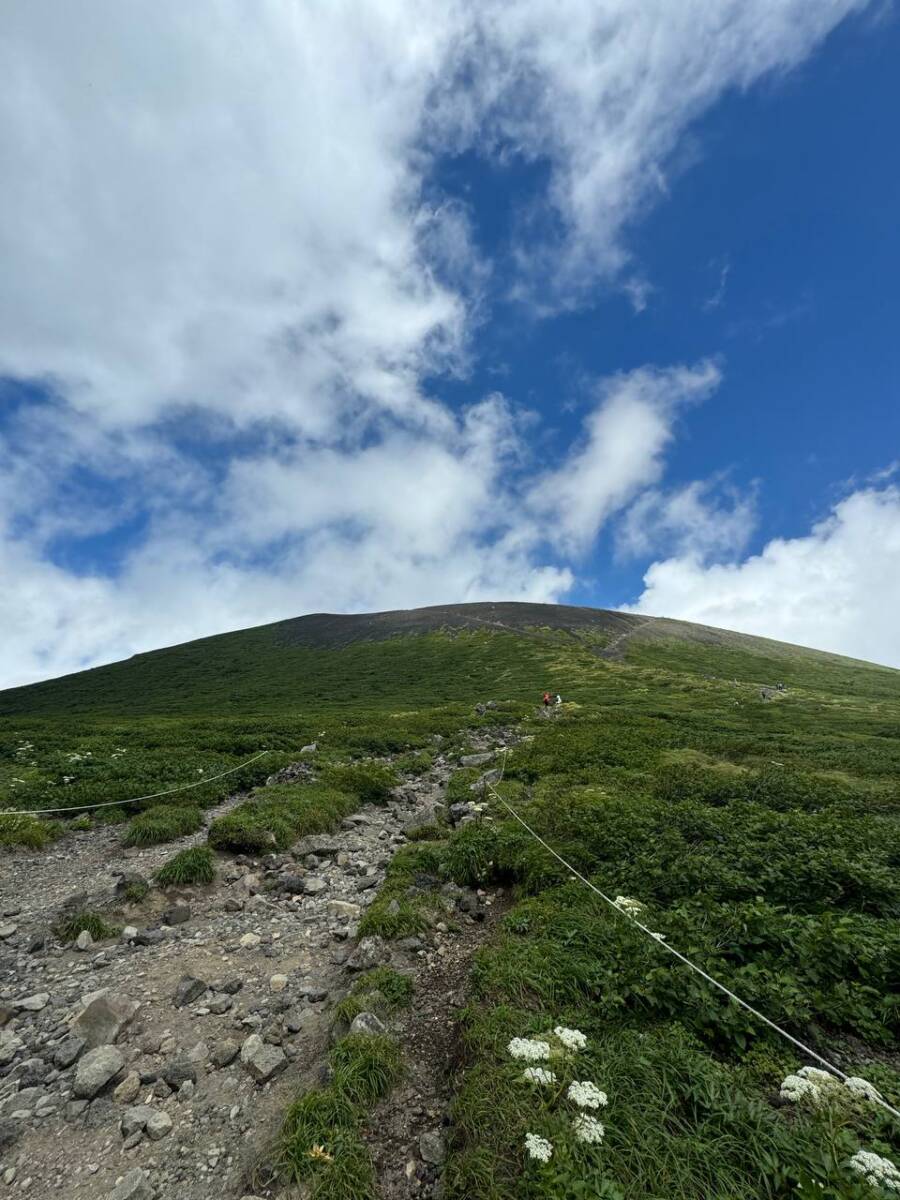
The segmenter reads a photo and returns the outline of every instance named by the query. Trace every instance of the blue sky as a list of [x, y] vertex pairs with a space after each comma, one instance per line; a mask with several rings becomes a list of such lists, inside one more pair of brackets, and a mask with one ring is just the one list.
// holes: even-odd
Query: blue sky
[[13, 5], [0, 17], [0, 66], [11, 83], [0, 103], [0, 156], [8, 186], [0, 210], [0, 537], [6, 685], [59, 673], [158, 645], [310, 611], [369, 609], [487, 598], [559, 600], [684, 617], [900, 665], [900, 637], [890, 616], [900, 603], [900, 351], [898, 347], [900, 22], [892, 7], [850, 0], [658, 4], [523, 2], [513, 20], [500, 5], [372, 3], [355, 9], [270, 0], [251, 27], [238, 4], [126, 21], [113, 3], [97, 3], [88, 22], [48, 24], [44, 3]]

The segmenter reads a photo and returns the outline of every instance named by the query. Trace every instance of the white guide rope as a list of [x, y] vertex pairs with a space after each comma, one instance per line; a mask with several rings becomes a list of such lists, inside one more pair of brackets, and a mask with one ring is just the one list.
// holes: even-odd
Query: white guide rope
[[188, 790], [222, 778], [238, 771], [249, 765], [270, 752], [270, 750], [263, 750], [244, 762], [218, 774], [154, 793], [127, 799], [88, 805], [81, 805], [35, 810], [11, 809], [0, 811], [0, 816], [23, 815], [40, 816], [52, 813], [70, 813], [112, 807], [117, 807]]
[[[633, 916], [619, 908], [612, 899], [603, 892], [551, 847], [515, 810], [497, 791], [494, 785], [487, 783], [487, 787], [494, 797], [533, 838], [539, 843], [574, 876], [615, 910], [620, 916], [625, 918], [647, 935], [658, 945], [667, 951], [743, 1008], [805, 1053], [816, 1060], [845, 1083], [849, 1077], [837, 1067], [817, 1052], [800, 1041], [741, 998], [665, 941], [655, 937], [653, 932]], [[871, 1100], [879, 1104], [896, 1117], [900, 1119], [900, 1111], [879, 1096], [870, 1096]], [[507, 751], [504, 751], [503, 763], [500, 778], [497, 782], [501, 782], [505, 771]]]

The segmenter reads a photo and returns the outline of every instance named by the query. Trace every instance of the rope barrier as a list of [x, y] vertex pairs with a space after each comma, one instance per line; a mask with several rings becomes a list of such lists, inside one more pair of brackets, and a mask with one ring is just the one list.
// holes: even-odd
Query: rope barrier
[[52, 813], [69, 813], [93, 810], [110, 807], [118, 807], [192, 789], [217, 780], [241, 770], [272, 751], [267, 749], [260, 752], [244, 762], [221, 773], [198, 780], [188, 784], [125, 800], [120, 800], [89, 805], [81, 805], [35, 810], [11, 809], [0, 811], [0, 817], [10, 815], [23, 815], [40, 816]]
[[[494, 785], [486, 781], [486, 786], [495, 798], [534, 839], [538, 842], [576, 878], [607, 903], [621, 916], [625, 918], [663, 948], [755, 1017], [806, 1054], [816, 1060], [845, 1083], [850, 1077], [832, 1063], [771, 1020], [669, 944], [655, 935], [650, 929], [624, 910], [565, 859], [534, 830], [499, 793]], [[883, 1107], [900, 1120], [900, 1111], [879, 1096], [869, 1095], [870, 1099]], [[504, 750], [502, 767], [498, 783], [502, 782], [508, 751]]]

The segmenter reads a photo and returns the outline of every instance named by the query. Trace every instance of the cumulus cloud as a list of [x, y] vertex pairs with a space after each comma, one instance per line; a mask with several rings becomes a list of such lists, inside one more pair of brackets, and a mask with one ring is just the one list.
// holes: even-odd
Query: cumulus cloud
[[703, 560], [689, 553], [653, 563], [644, 577], [645, 589], [632, 611], [663, 615], [770, 637], [900, 667], [900, 633], [895, 615], [900, 611], [900, 488], [890, 486], [857, 490], [836, 505], [828, 516], [802, 537], [771, 540], [760, 553], [734, 563], [704, 565]]
[[742, 494], [717, 478], [694, 482], [668, 492], [652, 489], [645, 490], [626, 512], [616, 528], [616, 550], [622, 558], [639, 558], [662, 553], [706, 559], [738, 554], [745, 548], [756, 523], [755, 494]]
[[[627, 225], [665, 191], [670, 158], [688, 125], [723, 92], [797, 63], [862, 0], [692, 0], [636, 6], [624, 0], [431, 1], [261, 0], [250, 9], [234, 0], [131, 7], [109, 0], [76, 7], [36, 0], [4, 10], [0, 94], [0, 375], [29, 387], [0, 428], [0, 564], [3, 568], [2, 617], [10, 645], [4, 683], [68, 670], [156, 644], [322, 608], [368, 608], [498, 596], [557, 600], [601, 525], [661, 479], [680, 411], [716, 386], [717, 368], [708, 364], [633, 373], [603, 384], [578, 441], [538, 467], [530, 456], [540, 426], [511, 399], [488, 398], [461, 413], [438, 401], [426, 381], [467, 372], [494, 265], [477, 251], [464, 205], [436, 193], [432, 168], [442, 155], [470, 147], [498, 160], [514, 155], [547, 163], [547, 187], [510, 235], [521, 293], [548, 310], [575, 303], [598, 280], [627, 289], [639, 309], [654, 286], [642, 265], [628, 262]], [[86, 566], [81, 552], [85, 539], [116, 538], [127, 521], [144, 529], [98, 567]], [[522, 489], [525, 467], [538, 485]]]

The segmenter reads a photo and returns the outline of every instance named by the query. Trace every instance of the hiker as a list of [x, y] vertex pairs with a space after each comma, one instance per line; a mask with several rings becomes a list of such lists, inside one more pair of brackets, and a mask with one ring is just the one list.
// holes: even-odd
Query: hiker
[[550, 693], [546, 690], [543, 695], [543, 707], [550, 707], [551, 700]]
[[561, 696], [558, 692], [555, 699], [555, 702], [556, 706], [561, 706], [562, 702], [562, 700]]

